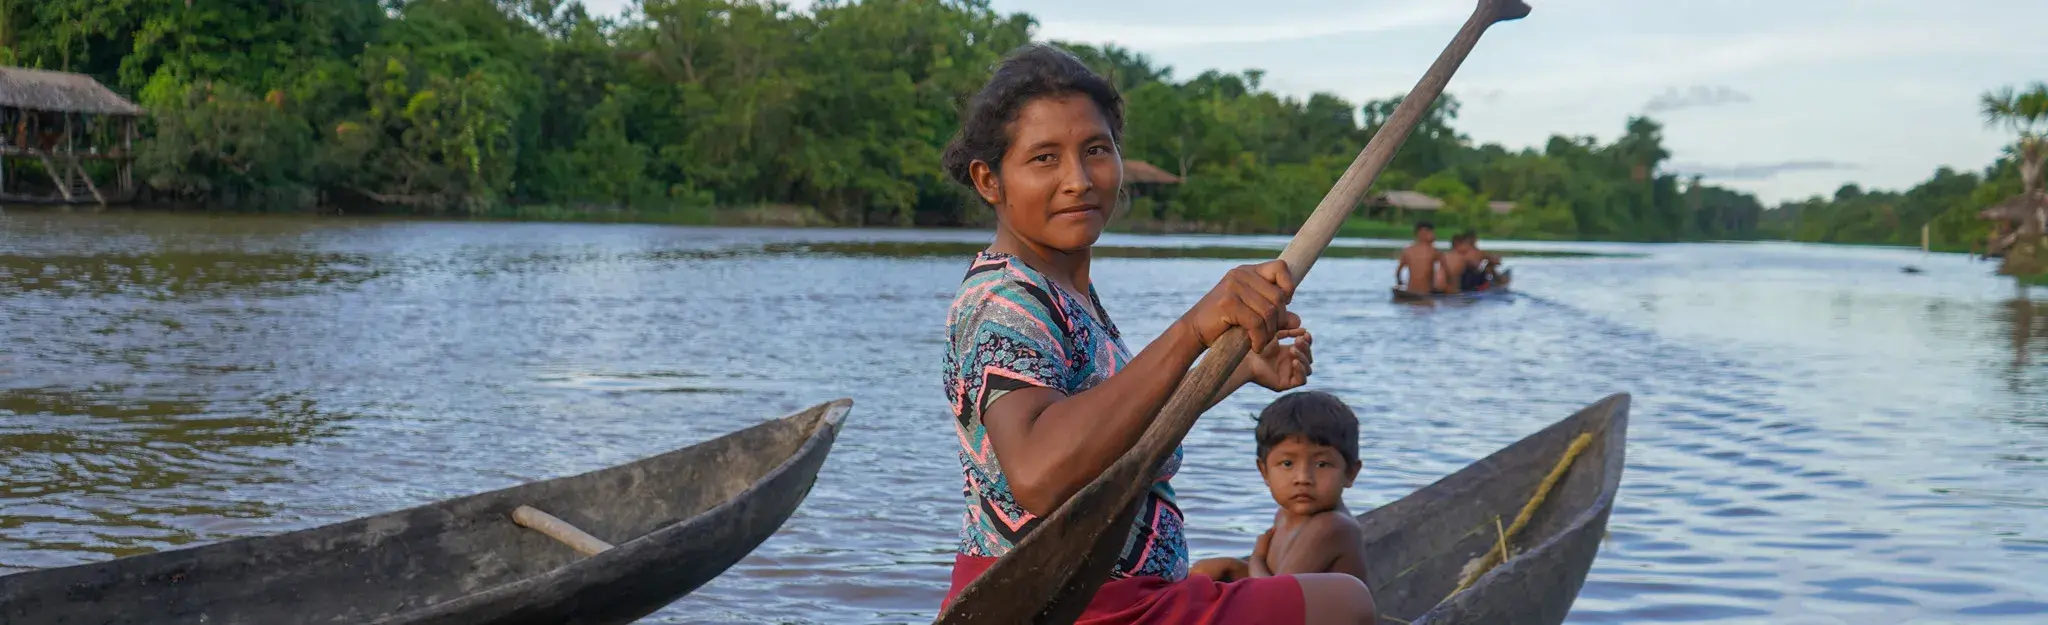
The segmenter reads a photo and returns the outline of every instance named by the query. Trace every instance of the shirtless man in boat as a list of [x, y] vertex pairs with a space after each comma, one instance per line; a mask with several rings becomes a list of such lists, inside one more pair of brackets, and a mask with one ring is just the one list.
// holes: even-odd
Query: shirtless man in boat
[[[1446, 291], [1445, 274], [1439, 270], [1445, 256], [1434, 247], [1435, 238], [1433, 224], [1425, 220], [1416, 224], [1414, 242], [1400, 253], [1395, 275], [1397, 283], [1396, 288], [1415, 293], [1440, 293]], [[1408, 272], [1405, 280], [1402, 274], [1404, 270]]]
[[1451, 248], [1444, 256], [1443, 262], [1447, 292], [1459, 292], [1480, 290], [1492, 284], [1498, 277], [1499, 254], [1483, 252], [1477, 248], [1476, 233], [1468, 231], [1454, 236], [1451, 242]]

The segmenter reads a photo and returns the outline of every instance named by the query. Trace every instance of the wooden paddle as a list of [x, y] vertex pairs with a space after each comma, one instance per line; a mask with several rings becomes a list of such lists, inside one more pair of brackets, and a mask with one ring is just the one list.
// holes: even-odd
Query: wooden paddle
[[[1107, 578], [1130, 532], [1140, 498], [1154, 480], [1159, 468], [1190, 430], [1202, 410], [1249, 350], [1248, 337], [1241, 328], [1232, 328], [1218, 339], [1184, 378], [1137, 444], [1111, 467], [1042, 520], [1035, 530], [961, 592], [938, 618], [939, 623], [1014, 623], [1028, 618], [1035, 623], [1072, 624]], [[1481, 0], [1473, 15], [1308, 218], [1281, 255], [1298, 285], [1369, 187], [1380, 174], [1490, 25], [1527, 16], [1531, 8], [1519, 0]]]

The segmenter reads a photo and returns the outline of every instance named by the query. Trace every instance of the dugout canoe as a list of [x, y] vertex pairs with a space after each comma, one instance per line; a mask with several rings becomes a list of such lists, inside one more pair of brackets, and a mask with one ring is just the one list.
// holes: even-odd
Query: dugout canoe
[[[1357, 517], [1365, 534], [1368, 581], [1380, 614], [1379, 625], [1562, 624], [1589, 572], [1604, 535], [1622, 478], [1630, 395], [1616, 393], [1410, 495]], [[1507, 542], [1512, 556], [1454, 595], [1463, 567], [1498, 544], [1499, 527], [1509, 525], [1582, 432], [1592, 436], [1533, 513], [1525, 527]]]
[[[0, 622], [16, 625], [204, 624], [209, 625], [344, 624], [604, 624], [632, 622], [666, 606], [721, 574], [777, 531], [806, 497], [853, 402], [842, 398], [679, 450], [588, 473], [546, 480], [305, 530], [0, 577]], [[573, 528], [538, 530], [558, 520]], [[569, 546], [580, 540], [592, 556]], [[512, 515], [526, 507], [522, 524]]]
[[1483, 290], [1454, 293], [1423, 293], [1406, 290], [1398, 287], [1390, 287], [1394, 301], [1415, 302], [1428, 302], [1457, 299], [1473, 299], [1490, 296], [1507, 294], [1511, 292], [1512, 270], [1501, 273], [1496, 281]]

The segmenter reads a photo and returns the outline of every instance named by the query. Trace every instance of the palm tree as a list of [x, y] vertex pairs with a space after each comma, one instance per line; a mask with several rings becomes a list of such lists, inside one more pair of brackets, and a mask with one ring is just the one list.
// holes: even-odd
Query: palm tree
[[1979, 107], [1987, 125], [2003, 125], [2020, 135], [2013, 149], [2020, 158], [2023, 189], [2021, 195], [1995, 206], [1990, 210], [2010, 210], [2022, 215], [2019, 228], [2012, 236], [2000, 272], [2015, 275], [2043, 272], [2044, 247], [2048, 247], [2048, 193], [2042, 186], [2042, 162], [2048, 159], [2048, 126], [2048, 83], [2036, 82], [2023, 92], [2010, 87], [1982, 94]]
[[1983, 94], [1980, 98], [1980, 110], [1988, 126], [2005, 126], [2020, 136], [2015, 147], [2021, 160], [2023, 191], [2029, 193], [2042, 190], [2042, 169], [2044, 160], [2048, 160], [2048, 82], [2036, 82], [2023, 92], [2009, 86]]

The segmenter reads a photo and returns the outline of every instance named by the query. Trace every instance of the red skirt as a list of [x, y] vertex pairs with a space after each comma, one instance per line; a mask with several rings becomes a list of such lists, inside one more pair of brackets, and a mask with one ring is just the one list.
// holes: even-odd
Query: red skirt
[[[1299, 582], [1292, 575], [1247, 579], [1225, 584], [1200, 575], [1190, 575], [1186, 580], [1175, 582], [1151, 576], [1112, 580], [1101, 587], [1077, 621], [1077, 625], [1156, 625], [1179, 624], [1221, 625], [1257, 624], [1262, 625], [1300, 625], [1306, 621], [1304, 599]], [[946, 600], [947, 606], [970, 583], [994, 564], [996, 558], [957, 555]]]

